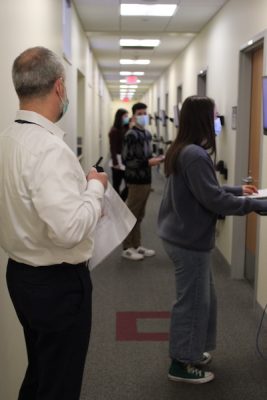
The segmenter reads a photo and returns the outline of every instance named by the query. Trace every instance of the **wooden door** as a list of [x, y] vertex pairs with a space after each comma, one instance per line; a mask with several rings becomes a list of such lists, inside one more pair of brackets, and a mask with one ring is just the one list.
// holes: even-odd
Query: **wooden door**
[[[251, 56], [252, 62], [252, 74], [250, 120], [249, 157], [248, 177], [252, 177], [252, 183], [258, 187], [259, 187], [259, 158], [260, 146], [261, 124], [262, 91], [263, 56], [263, 46], [253, 51]], [[247, 216], [246, 233], [245, 271], [245, 277], [253, 286], [255, 278], [255, 262], [257, 238], [257, 216], [254, 212]]]

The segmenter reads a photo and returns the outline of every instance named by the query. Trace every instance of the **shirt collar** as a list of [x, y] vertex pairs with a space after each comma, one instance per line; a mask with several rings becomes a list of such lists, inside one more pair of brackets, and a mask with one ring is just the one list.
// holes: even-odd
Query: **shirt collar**
[[65, 136], [65, 132], [51, 121], [36, 112], [23, 110], [18, 110], [16, 114], [16, 119], [19, 119], [31, 122], [36, 124], [42, 127], [48, 131], [61, 139]]

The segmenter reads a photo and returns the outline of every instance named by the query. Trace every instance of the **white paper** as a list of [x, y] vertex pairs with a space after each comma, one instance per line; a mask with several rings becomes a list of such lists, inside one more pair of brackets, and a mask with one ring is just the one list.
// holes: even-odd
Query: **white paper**
[[128, 235], [133, 228], [136, 222], [136, 218], [135, 217], [113, 188], [109, 182], [107, 189], [104, 195], [103, 206], [103, 215], [97, 224], [94, 236], [94, 248], [92, 257], [89, 264], [90, 271], [91, 270], [107, 257], [115, 248], [119, 246]]
[[267, 199], [267, 189], [258, 189], [258, 193], [255, 193], [251, 195], [245, 196], [242, 197], [246, 197], [258, 199], [260, 200], [261, 199]]

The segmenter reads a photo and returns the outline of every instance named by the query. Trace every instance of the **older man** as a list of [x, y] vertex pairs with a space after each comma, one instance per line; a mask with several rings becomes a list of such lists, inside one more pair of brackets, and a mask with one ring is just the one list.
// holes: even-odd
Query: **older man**
[[55, 124], [67, 110], [68, 102], [66, 89], [64, 68], [57, 56], [49, 50], [41, 47], [35, 47], [25, 51], [16, 58], [13, 65], [13, 82], [20, 101], [20, 108], [13, 123], [0, 136], [0, 246], [8, 253], [7, 279], [8, 289], [20, 322], [23, 326], [28, 356], [28, 367], [19, 394], [19, 400], [78, 400], [80, 392], [85, 359], [88, 347], [91, 325], [91, 285], [88, 263], [92, 254], [93, 244], [92, 235], [101, 215], [101, 202], [107, 182], [107, 175], [92, 170], [86, 178], [75, 155], [63, 141], [64, 132]]

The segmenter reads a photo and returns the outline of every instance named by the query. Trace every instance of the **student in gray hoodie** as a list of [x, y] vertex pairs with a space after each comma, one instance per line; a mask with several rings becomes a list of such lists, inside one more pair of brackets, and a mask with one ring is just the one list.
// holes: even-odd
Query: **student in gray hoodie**
[[176, 302], [172, 309], [170, 335], [170, 356], [172, 360], [169, 372], [169, 379], [176, 381], [185, 381], [191, 383], [205, 383], [214, 379], [214, 374], [209, 371], [203, 371], [202, 366], [211, 362], [211, 355], [207, 352], [216, 349], [216, 297], [211, 268], [211, 254], [215, 241], [215, 227], [218, 215], [244, 215], [254, 211], [267, 211], [267, 200], [259, 200], [242, 196], [257, 192], [256, 186], [248, 185], [231, 187], [227, 186], [221, 187], [218, 183], [211, 154], [216, 158], [216, 148], [214, 122], [216, 118], [216, 111], [214, 101], [206, 97], [191, 96], [184, 101], [181, 111], [178, 135], [166, 154], [165, 165], [165, 172], [167, 178], [158, 218], [158, 230], [165, 249], [175, 266], [176, 292]]

